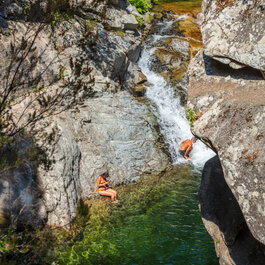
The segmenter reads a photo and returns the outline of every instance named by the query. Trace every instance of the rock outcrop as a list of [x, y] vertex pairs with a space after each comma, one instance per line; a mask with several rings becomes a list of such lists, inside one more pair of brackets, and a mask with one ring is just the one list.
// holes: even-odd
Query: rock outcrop
[[246, 1], [203, 1], [202, 9], [203, 7], [204, 20], [201, 26], [204, 46], [204, 53], [209, 56], [225, 64], [229, 64], [233, 68], [238, 69], [247, 66], [265, 71], [265, 38], [264, 34], [265, 22], [264, 2], [260, 1]]
[[265, 253], [265, 246], [253, 237], [245, 221], [244, 217], [236, 199], [225, 181], [221, 164], [217, 156], [215, 156], [206, 163], [202, 175], [202, 179], [199, 193], [200, 209], [204, 224], [214, 241], [216, 251], [220, 264], [244, 264], [259, 265], [264, 263]]
[[[96, 196], [96, 180], [99, 174], [108, 169], [113, 186], [137, 181], [144, 174], [161, 172], [169, 166], [169, 159], [164, 144], [160, 142], [160, 134], [155, 116], [151, 112], [148, 105], [135, 99], [133, 95], [140, 96], [144, 95], [144, 90], [138, 93], [134, 88], [145, 83], [146, 79], [142, 73], [142, 78], [136, 78], [136, 73], [140, 73], [136, 63], [140, 55], [141, 45], [141, 35], [138, 31], [135, 16], [137, 11], [126, 1], [115, 1], [70, 1], [73, 8], [70, 17], [56, 19], [44, 29], [40, 31], [27, 57], [22, 64], [27, 76], [31, 80], [37, 76], [42, 88], [34, 87], [33, 92], [38, 93], [46, 92], [51, 98], [62, 92], [62, 100], [60, 105], [23, 132], [45, 153], [45, 163], [40, 162], [33, 167], [32, 177], [27, 176], [24, 159], [15, 171], [17, 177], [14, 185], [21, 179], [23, 186], [29, 187], [37, 179], [39, 192], [31, 193], [30, 189], [16, 189], [16, 196], [20, 198], [33, 196], [32, 200], [24, 200], [25, 206], [28, 210], [23, 217], [22, 224], [26, 224], [28, 218], [38, 214], [37, 224], [47, 223], [51, 225], [68, 226], [75, 215], [77, 204], [80, 198]], [[5, 54], [11, 52], [14, 46], [13, 40], [19, 43], [25, 38], [29, 28], [38, 28], [41, 23], [25, 18], [25, 2], [14, 2], [23, 9], [20, 21], [14, 21], [14, 16], [18, 15], [16, 9], [10, 16], [6, 12], [0, 15], [2, 29], [0, 37], [1, 58], [0, 63], [5, 63]], [[14, 118], [18, 124], [24, 122], [19, 117], [32, 97], [32, 87], [22, 87], [30, 95], [13, 106]], [[1, 204], [2, 217], [8, 216], [11, 206]], [[19, 216], [19, 208], [23, 208], [23, 198], [12, 215]], [[43, 11], [48, 10], [47, 1], [41, 1]], [[1, 174], [1, 182], [6, 187], [5, 176]], [[38, 110], [38, 103], [26, 108], [29, 110], [34, 107]], [[32, 58], [38, 58], [34, 64], [29, 63]], [[12, 189], [13, 182], [7, 182]], [[5, 193], [6, 188], [0, 190]], [[33, 0], [32, 7], [36, 4]], [[111, 19], [115, 16], [116, 20]], [[35, 223], [31, 226], [36, 227]]]
[[151, 113], [146, 105], [138, 102], [126, 91], [122, 91], [115, 94], [105, 93], [102, 97], [94, 98], [85, 101], [83, 105], [73, 110], [62, 113], [53, 118], [50, 125], [46, 128], [44, 132], [51, 130], [56, 131], [56, 143], [50, 151], [49, 157], [53, 157], [55, 161], [48, 171], [42, 170], [40, 174], [43, 178], [43, 185], [45, 188], [45, 192], [44, 196], [47, 210], [50, 212], [48, 222], [50, 224], [58, 224], [63, 225], [69, 223], [75, 214], [78, 201], [81, 197], [92, 197], [96, 190], [96, 182], [98, 175], [107, 170], [109, 171], [112, 185], [127, 184], [138, 180], [143, 173], [157, 173], [164, 170], [168, 165], [168, 158], [157, 141], [159, 136], [156, 130], [157, 123], [155, 118]]
[[[264, 34], [264, 21], [265, 13], [259, 1], [248, 2], [244, 1], [220, 1], [221, 5], [217, 5], [215, 1], [203, 1], [204, 20], [202, 26], [204, 49], [193, 58], [189, 67], [190, 84], [188, 89], [189, 105], [192, 109], [203, 113], [202, 117], [194, 123], [192, 130], [194, 134], [204, 141], [209, 146], [218, 153], [226, 182], [233, 194], [242, 212], [242, 217], [246, 223], [252, 236], [263, 245], [265, 244], [265, 212], [264, 208], [265, 184], [264, 176], [265, 164], [264, 156], [265, 132], [264, 120], [265, 116], [265, 82], [262, 74], [264, 70], [265, 46], [263, 42]], [[221, 256], [222, 264], [248, 264], [241, 261], [236, 261], [230, 251], [235, 244], [224, 240], [229, 251], [219, 251], [219, 256]], [[209, 223], [213, 221], [206, 218], [206, 228], [210, 227]], [[223, 228], [216, 224], [219, 230], [223, 231]], [[231, 220], [235, 213], [231, 210]], [[208, 194], [204, 194], [204, 202]], [[243, 244], [240, 251], [244, 252]], [[245, 14], [244, 20], [240, 14]], [[236, 234], [240, 238], [240, 231]], [[231, 20], [232, 24], [227, 24]]]

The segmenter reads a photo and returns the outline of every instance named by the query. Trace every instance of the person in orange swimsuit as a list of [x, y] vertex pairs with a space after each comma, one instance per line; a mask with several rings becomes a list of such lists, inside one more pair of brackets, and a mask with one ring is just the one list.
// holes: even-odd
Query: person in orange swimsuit
[[97, 190], [100, 195], [105, 196], [111, 197], [112, 202], [118, 203], [117, 196], [117, 192], [114, 190], [108, 187], [109, 181], [107, 179], [108, 175], [107, 171], [99, 176], [97, 180], [97, 184], [98, 190]]
[[191, 159], [190, 155], [189, 155], [192, 150], [193, 143], [196, 143], [197, 139], [198, 138], [192, 137], [192, 139], [190, 140], [188, 139], [184, 141], [183, 140], [179, 149], [179, 153], [186, 159]]

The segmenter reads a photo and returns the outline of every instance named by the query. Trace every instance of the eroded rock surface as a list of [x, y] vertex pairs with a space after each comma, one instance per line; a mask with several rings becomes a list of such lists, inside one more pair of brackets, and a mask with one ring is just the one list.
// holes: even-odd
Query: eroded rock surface
[[[141, 46], [141, 36], [137, 29], [138, 23], [135, 18], [137, 11], [126, 1], [86, 1], [70, 1], [76, 13], [59, 21], [55, 21], [52, 28], [49, 24], [41, 31], [33, 44], [34, 48], [23, 62], [21, 68], [28, 74], [22, 75], [22, 80], [33, 80], [38, 75], [42, 89], [22, 86], [29, 96], [12, 106], [14, 120], [21, 126], [27, 117], [19, 118], [28, 102], [43, 90], [51, 97], [55, 97], [58, 92], [62, 91], [63, 99], [60, 105], [24, 131], [44, 153], [48, 164], [39, 163], [35, 169], [33, 181], [37, 175], [39, 181], [38, 188], [42, 191], [40, 200], [35, 200], [36, 207], [26, 208], [32, 211], [32, 216], [38, 215], [41, 208], [41, 217], [35, 221], [40, 224], [47, 222], [51, 225], [68, 226], [76, 214], [76, 209], [79, 199], [83, 197], [92, 197], [96, 195], [96, 178], [108, 169], [113, 186], [137, 181], [142, 174], [157, 173], [166, 169], [169, 164], [169, 158], [166, 152], [166, 148], [162, 142], [156, 119], [149, 109], [149, 106], [136, 100], [132, 94], [143, 97], [145, 90], [137, 86], [145, 84], [147, 80], [135, 63], [140, 56]], [[4, 54], [11, 52], [12, 40], [16, 39], [17, 45], [27, 36], [29, 28], [31, 33], [41, 25], [38, 21], [24, 20], [23, 10], [20, 21], [13, 20], [16, 15], [14, 10], [13, 15], [4, 14], [0, 16], [5, 31], [1, 31], [0, 40], [0, 65], [2, 70], [7, 62]], [[33, 180], [27, 178], [23, 169], [21, 180], [28, 188]], [[31, 196], [30, 189], [22, 189], [17, 191], [17, 198], [23, 193], [27, 197]], [[10, 210], [11, 206], [5, 208], [1, 205], [1, 217]], [[43, 13], [48, 10], [47, 1], [41, 1]], [[41, 108], [36, 101], [35, 104], [27, 108], [28, 111]], [[24, 10], [26, 2], [15, 2]], [[38, 58], [34, 64], [30, 63], [34, 58]], [[36, 2], [31, 0], [32, 8]], [[117, 21], [113, 21], [113, 16], [117, 17]], [[15, 214], [19, 215], [18, 206]], [[23, 203], [17, 204], [23, 208]], [[4, 182], [4, 175], [0, 175]]]
[[[210, 145], [213, 149], [217, 151], [221, 161], [227, 183], [233, 192], [238, 201], [247, 222], [253, 235], [264, 244], [265, 240], [265, 230], [263, 226], [265, 221], [264, 204], [265, 185], [264, 174], [264, 165], [263, 147], [265, 143], [265, 128], [264, 124], [265, 114], [265, 108], [264, 104], [265, 96], [265, 84], [259, 72], [253, 71], [253, 80], [247, 80], [251, 78], [251, 68], [245, 80], [242, 73], [228, 69], [220, 72], [215, 72], [215, 62], [211, 63], [211, 59], [207, 58], [203, 59], [202, 53], [199, 53], [192, 61], [190, 69], [190, 78], [189, 95], [190, 105], [193, 109], [197, 108], [203, 115], [199, 120], [194, 123], [193, 132]], [[207, 74], [208, 69], [213, 73]], [[222, 65], [218, 64], [220, 69]], [[222, 76], [222, 73], [227, 76]]]
[[96, 181], [99, 174], [108, 170], [111, 177], [111, 182], [113, 186], [137, 181], [143, 173], [157, 173], [163, 171], [168, 165], [169, 161], [167, 155], [162, 151], [163, 145], [159, 145], [156, 119], [151, 113], [146, 105], [138, 102], [128, 92], [124, 91], [114, 94], [105, 94], [101, 97], [88, 100], [80, 107], [54, 117], [50, 125], [46, 130], [53, 128], [57, 132], [56, 143], [50, 151], [49, 157], [52, 157], [55, 161], [50, 170], [46, 172], [43, 170], [41, 174], [44, 178], [46, 205], [50, 211], [48, 223], [52, 224], [56, 223], [62, 225], [68, 223], [75, 214], [77, 203], [79, 198], [90, 197], [96, 195]]
[[264, 33], [265, 23], [264, 1], [214, 1], [204, 0], [202, 5], [204, 17], [204, 20], [201, 26], [205, 54], [214, 58], [236, 69], [241, 68], [247, 65], [260, 70], [265, 71], [265, 37]]

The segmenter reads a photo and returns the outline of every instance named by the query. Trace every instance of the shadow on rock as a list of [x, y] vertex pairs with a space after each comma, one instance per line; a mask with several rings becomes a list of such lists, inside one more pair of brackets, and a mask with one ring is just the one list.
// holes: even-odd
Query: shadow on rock
[[203, 169], [201, 185], [199, 191], [199, 198], [201, 214], [207, 230], [215, 242], [216, 252], [220, 259], [220, 264], [231, 264], [244, 265], [248, 264], [255, 265], [265, 264], [265, 246], [255, 239], [250, 232], [247, 226], [243, 215], [236, 199], [229, 188], [224, 178], [223, 172], [219, 158], [217, 156], [207, 161]]
[[30, 229], [36, 229], [37, 227], [41, 227], [47, 222], [47, 212], [43, 200], [43, 191], [41, 187], [40, 181], [37, 175], [36, 166], [37, 161], [36, 157], [39, 153], [30, 141], [26, 140], [21, 141], [16, 141], [0, 149], [0, 220], [1, 226], [11, 226], [19, 230]]
[[[218, 57], [214, 59], [204, 54], [203, 53], [203, 58], [205, 65], [205, 71], [207, 75], [220, 76], [227, 77], [233, 79], [255, 80], [262, 80], [264, 79], [260, 71], [251, 67], [247, 66], [243, 66], [239, 69], [235, 69], [231, 67], [227, 64], [223, 63], [221, 61], [225, 62], [226, 58]], [[232, 60], [228, 59], [228, 62]]]

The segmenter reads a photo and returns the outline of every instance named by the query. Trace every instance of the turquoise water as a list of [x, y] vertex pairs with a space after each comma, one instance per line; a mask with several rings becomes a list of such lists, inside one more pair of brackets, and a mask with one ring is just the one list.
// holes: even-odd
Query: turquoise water
[[119, 189], [121, 203], [118, 205], [111, 205], [110, 211], [102, 210], [108, 203], [103, 197], [97, 204], [86, 227], [84, 232], [77, 237], [74, 244], [68, 247], [66, 245], [60, 249], [60, 258], [57, 264], [82, 265], [153, 265], [160, 264], [169, 265], [173, 264], [182, 265], [218, 265], [213, 242], [204, 227], [199, 213], [197, 192], [200, 180], [200, 176], [192, 171], [188, 170], [189, 166], [183, 166], [178, 168], [172, 173], [161, 178], [150, 178], [144, 183], [139, 184], [131, 189], [126, 188], [123, 192]]
[[195, 175], [179, 181], [170, 187], [166, 195], [159, 201], [155, 203], [143, 214], [136, 214], [124, 219], [122, 227], [116, 229], [112, 236], [112, 243], [116, 246], [119, 251], [122, 264], [138, 265], [143, 264], [172, 264], [185, 265], [189, 264], [212, 265], [217, 265], [219, 264], [215, 254], [213, 241], [209, 236], [204, 227], [199, 213], [198, 206], [197, 192], [199, 183], [199, 177]]

